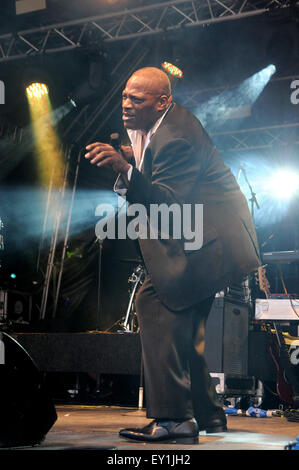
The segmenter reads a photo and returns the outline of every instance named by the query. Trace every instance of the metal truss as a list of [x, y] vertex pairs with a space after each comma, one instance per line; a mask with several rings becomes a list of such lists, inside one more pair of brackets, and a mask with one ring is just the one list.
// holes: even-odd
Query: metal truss
[[[188, 89], [184, 88], [183, 91], [176, 92], [176, 98], [178, 98], [180, 104], [186, 107], [191, 109], [195, 109], [201, 106], [209, 99], [229, 90], [232, 90], [240, 86], [240, 83], [234, 83], [234, 84], [218, 87], [201, 88], [199, 87]], [[298, 67], [298, 72], [291, 75], [285, 76], [272, 77], [269, 81], [267, 85], [268, 87], [274, 83], [287, 81], [290, 82], [299, 78], [299, 69]]]
[[210, 134], [219, 152], [223, 153], [228, 152], [236, 152], [270, 148], [276, 146], [280, 148], [299, 144], [299, 122], [295, 123], [291, 123], [265, 127], [246, 129], [232, 131], [213, 133]]
[[55, 53], [59, 51], [98, 45], [107, 42], [119, 41], [163, 33], [180, 29], [211, 24], [265, 14], [271, 11], [290, 7], [291, 0], [172, 0], [150, 5], [128, 9], [123, 11], [43, 26], [0, 36], [0, 62], [18, 59], [41, 54]]

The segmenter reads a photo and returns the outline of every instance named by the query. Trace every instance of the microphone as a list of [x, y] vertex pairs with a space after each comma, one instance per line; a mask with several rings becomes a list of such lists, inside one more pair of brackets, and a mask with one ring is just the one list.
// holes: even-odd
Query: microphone
[[125, 160], [127, 160], [126, 156], [123, 151], [121, 147], [121, 142], [120, 137], [118, 133], [112, 133], [110, 136], [110, 144], [116, 151], [120, 153]]
[[112, 133], [110, 136], [110, 145], [112, 145], [115, 149], [119, 151], [121, 150], [120, 145], [121, 147], [120, 137], [118, 133]]

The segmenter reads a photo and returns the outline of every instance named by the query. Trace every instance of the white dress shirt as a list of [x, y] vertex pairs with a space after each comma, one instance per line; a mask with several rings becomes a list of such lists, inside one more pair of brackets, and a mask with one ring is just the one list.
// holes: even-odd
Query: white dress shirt
[[[140, 130], [134, 130], [128, 129], [127, 132], [130, 139], [136, 164], [136, 167], [140, 172], [142, 167], [145, 153], [146, 149], [148, 146], [152, 137], [155, 133], [161, 124], [171, 105], [169, 106], [162, 116], [158, 119], [150, 130], [145, 134]], [[123, 180], [120, 174], [119, 174], [115, 183], [114, 187], [114, 191], [120, 195], [125, 196], [127, 189]], [[133, 168], [131, 164], [127, 174], [128, 181], [130, 181]]]

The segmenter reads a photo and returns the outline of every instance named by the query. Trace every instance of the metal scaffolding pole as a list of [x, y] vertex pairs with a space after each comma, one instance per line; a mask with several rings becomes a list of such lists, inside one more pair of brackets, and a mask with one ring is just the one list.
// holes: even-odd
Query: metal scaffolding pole
[[[40, 319], [44, 319], [46, 315], [47, 303], [48, 303], [49, 287], [52, 278], [53, 280], [53, 296], [55, 299], [56, 293], [56, 289], [55, 280], [53, 274], [54, 269], [55, 265], [55, 257], [58, 239], [61, 223], [61, 221], [65, 207], [64, 203], [70, 159], [70, 152], [68, 152], [66, 163], [65, 165], [63, 181], [62, 185], [58, 192], [55, 194], [53, 199], [51, 196], [50, 201], [52, 198], [52, 203], [48, 208], [48, 210], [54, 209], [55, 213], [55, 219], [54, 221], [50, 247], [48, 255], [47, 265], [45, 274], [43, 290], [41, 302], [40, 313]], [[52, 185], [51, 191], [55, 191]]]
[[[61, 286], [65, 257], [67, 246], [69, 236], [70, 226], [73, 208], [75, 196], [77, 185], [79, 170], [81, 158], [84, 149], [81, 149], [78, 154], [77, 162], [76, 167], [74, 179], [70, 204], [68, 214], [67, 220], [64, 240], [61, 258], [60, 263], [58, 276], [56, 290], [54, 299], [53, 314], [52, 312], [53, 319], [56, 315], [58, 303]], [[69, 155], [71, 155], [72, 146], [69, 151]]]

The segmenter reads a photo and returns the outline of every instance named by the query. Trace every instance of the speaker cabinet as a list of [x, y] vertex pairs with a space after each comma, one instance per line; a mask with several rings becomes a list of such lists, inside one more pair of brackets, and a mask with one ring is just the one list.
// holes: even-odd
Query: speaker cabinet
[[14, 290], [0, 290], [0, 324], [21, 324], [19, 325], [29, 324], [31, 320], [32, 304], [32, 296], [27, 293]]
[[229, 300], [224, 297], [215, 297], [206, 325], [205, 357], [210, 373], [220, 373], [243, 376], [247, 376], [248, 370], [248, 336], [249, 314], [249, 306], [245, 303]]
[[21, 345], [5, 332], [0, 332], [0, 414], [1, 418], [0, 427], [0, 447], [6, 447], [30, 445], [34, 445], [40, 443], [53, 425], [57, 418], [56, 410], [52, 402], [45, 389], [41, 375], [30, 356]]

